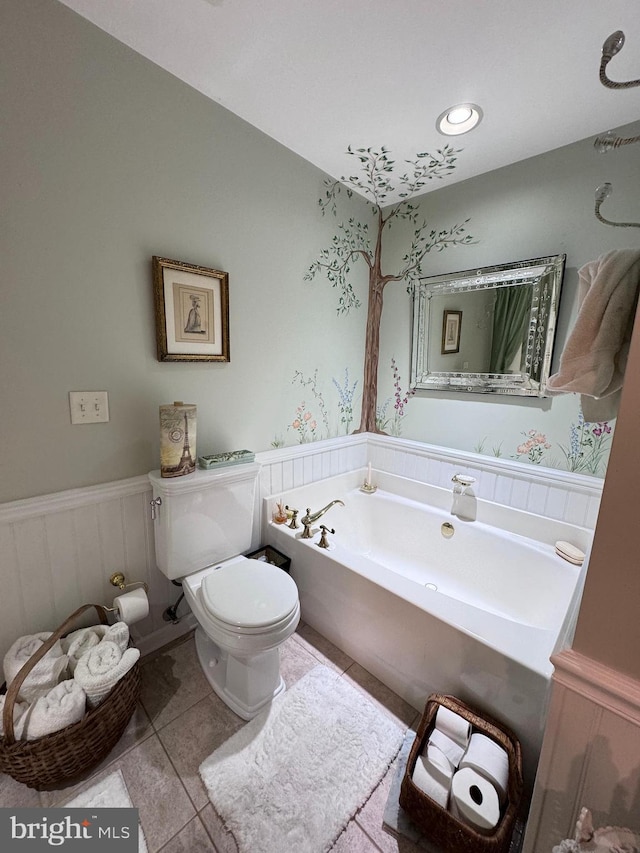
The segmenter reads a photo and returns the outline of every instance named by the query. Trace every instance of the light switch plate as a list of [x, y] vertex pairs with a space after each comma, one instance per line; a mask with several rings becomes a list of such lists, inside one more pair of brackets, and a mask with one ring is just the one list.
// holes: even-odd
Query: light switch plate
[[109, 421], [108, 395], [107, 391], [71, 391], [69, 394], [69, 401], [71, 420], [71, 424], [78, 424], [101, 423]]

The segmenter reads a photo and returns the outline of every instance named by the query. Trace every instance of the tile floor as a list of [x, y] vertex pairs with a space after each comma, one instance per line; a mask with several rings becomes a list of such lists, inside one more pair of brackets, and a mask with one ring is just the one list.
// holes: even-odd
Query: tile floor
[[[225, 832], [210, 803], [198, 772], [200, 762], [244, 724], [212, 691], [199, 666], [192, 635], [149, 655], [143, 662], [141, 703], [122, 739], [105, 761], [80, 785], [53, 792], [36, 792], [6, 776], [0, 774], [0, 807], [36, 806], [47, 807], [60, 804], [100, 778], [120, 769], [141, 822], [150, 853], [204, 852], [237, 853], [231, 836]], [[320, 662], [337, 670], [354, 686], [362, 690], [386, 713], [390, 714], [405, 727], [418, 725], [420, 714], [346, 655], [308, 626], [300, 625], [297, 631], [284, 645], [281, 652], [281, 672], [289, 687]], [[392, 766], [363, 808], [356, 813], [334, 846], [334, 853], [425, 853], [406, 837], [396, 837], [383, 828], [383, 813], [396, 768]], [[299, 853], [295, 851], [273, 851], [277, 853]]]

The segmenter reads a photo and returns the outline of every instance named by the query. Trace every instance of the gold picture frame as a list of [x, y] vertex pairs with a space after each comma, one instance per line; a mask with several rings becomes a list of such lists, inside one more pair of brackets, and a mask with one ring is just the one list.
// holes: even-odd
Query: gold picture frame
[[163, 362], [230, 362], [229, 329], [229, 275], [225, 272], [170, 259], [153, 256], [153, 280], [156, 326], [157, 359]]
[[451, 354], [459, 352], [462, 320], [462, 310], [443, 310], [443, 317], [441, 354]]

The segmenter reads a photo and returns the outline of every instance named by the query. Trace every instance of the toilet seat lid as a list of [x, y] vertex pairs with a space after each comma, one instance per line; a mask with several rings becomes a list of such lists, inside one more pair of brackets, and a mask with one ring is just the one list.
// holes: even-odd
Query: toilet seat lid
[[222, 622], [239, 627], [254, 628], [266, 627], [282, 620], [296, 608], [298, 601], [298, 589], [292, 578], [283, 570], [271, 564], [244, 558], [242, 561], [222, 566], [205, 577], [201, 587], [202, 602], [211, 615]]

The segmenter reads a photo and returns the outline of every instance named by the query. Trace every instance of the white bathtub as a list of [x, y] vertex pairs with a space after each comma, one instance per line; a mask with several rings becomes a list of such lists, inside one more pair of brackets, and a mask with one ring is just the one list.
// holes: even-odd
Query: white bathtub
[[[579, 604], [583, 570], [555, 555], [554, 542], [563, 539], [587, 550], [591, 531], [477, 500], [477, 521], [462, 521], [451, 514], [452, 492], [392, 475], [374, 472], [377, 491], [371, 495], [361, 492], [364, 470], [324, 480], [265, 499], [266, 541], [292, 558], [291, 573], [299, 588], [303, 619], [420, 711], [431, 692], [451, 693], [496, 717], [515, 730], [523, 746], [526, 780], [532, 784], [541, 743], [551, 671], [550, 656], [568, 642]], [[332, 507], [313, 527], [313, 539], [300, 539], [301, 531], [269, 521], [276, 499], [298, 509], [300, 519], [308, 506], [314, 512], [336, 498], [346, 503]], [[318, 547], [320, 523], [335, 529], [329, 551]], [[444, 522], [454, 525], [453, 537], [445, 538], [441, 530]]]

